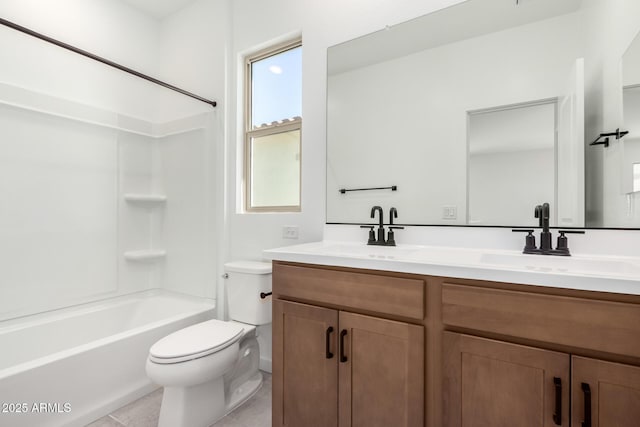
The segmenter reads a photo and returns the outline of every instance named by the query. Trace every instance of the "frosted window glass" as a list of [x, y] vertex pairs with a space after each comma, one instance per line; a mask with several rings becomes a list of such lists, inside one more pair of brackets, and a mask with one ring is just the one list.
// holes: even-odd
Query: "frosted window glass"
[[300, 204], [300, 129], [266, 136], [252, 138], [251, 142], [252, 152], [251, 162], [252, 174], [251, 184], [253, 190], [251, 194], [251, 203], [252, 207], [296, 206]]
[[633, 192], [640, 192], [640, 163], [634, 163], [633, 166]]

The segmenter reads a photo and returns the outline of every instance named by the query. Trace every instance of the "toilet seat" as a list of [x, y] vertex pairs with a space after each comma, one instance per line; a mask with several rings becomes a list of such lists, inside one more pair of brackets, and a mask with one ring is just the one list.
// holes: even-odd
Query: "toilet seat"
[[149, 352], [149, 361], [160, 364], [174, 364], [203, 357], [225, 349], [239, 340], [244, 334], [244, 329], [242, 325], [234, 322], [227, 322], [214, 319], [193, 325], [173, 333], [157, 341], [151, 348]]

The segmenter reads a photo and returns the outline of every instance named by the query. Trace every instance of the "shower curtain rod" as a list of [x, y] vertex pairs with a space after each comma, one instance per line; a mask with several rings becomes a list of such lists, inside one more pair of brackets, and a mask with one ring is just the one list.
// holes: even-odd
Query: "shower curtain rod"
[[218, 103], [187, 91], [132, 69], [114, 62], [81, 49], [32, 30], [0, 17], [0, 24], [42, 40], [71, 51], [89, 58], [133, 75], [182, 94], [208, 104], [215, 108]]

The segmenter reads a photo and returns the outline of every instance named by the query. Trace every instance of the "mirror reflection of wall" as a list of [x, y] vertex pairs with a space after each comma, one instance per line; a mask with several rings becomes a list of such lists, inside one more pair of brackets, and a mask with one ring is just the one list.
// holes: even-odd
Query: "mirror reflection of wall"
[[622, 193], [626, 196], [625, 201], [627, 205], [625, 212], [625, 217], [620, 219], [621, 222], [625, 222], [636, 225], [640, 225], [640, 198], [638, 192], [640, 192], [640, 85], [632, 85], [624, 88], [623, 93], [623, 101], [624, 127], [630, 131], [624, 139], [623, 145], [622, 186]]
[[[577, 62], [582, 56], [580, 1], [556, 1], [522, 2], [521, 6], [502, 0], [473, 0], [328, 49], [327, 154], [327, 223], [369, 223], [369, 211], [372, 205], [395, 206], [399, 212], [398, 222], [405, 224], [458, 225], [474, 225], [467, 218], [467, 201], [476, 197], [467, 190], [467, 112], [543, 99], [556, 99], [574, 112], [581, 112], [583, 82]], [[575, 172], [567, 173], [573, 181], [582, 181], [583, 117], [567, 113], [566, 133], [574, 145], [563, 151], [569, 153]], [[529, 208], [529, 217], [520, 214], [509, 217], [488, 217], [482, 213], [482, 225], [520, 226], [534, 224], [533, 207], [547, 201], [555, 208], [554, 200], [536, 199]], [[574, 189], [564, 192], [563, 202], [579, 207], [580, 215], [570, 214], [562, 226], [583, 226], [583, 209], [581, 182], [574, 182]], [[339, 188], [380, 187], [398, 185], [398, 192], [376, 191], [340, 194]], [[549, 170], [537, 171], [531, 166], [531, 173], [554, 177], [555, 160], [549, 162]], [[495, 207], [478, 205], [470, 212], [487, 212]], [[487, 18], [471, 24], [465, 17], [479, 15]], [[528, 177], [518, 187], [528, 187], [532, 177]]]
[[640, 226], [640, 198], [637, 193], [640, 189], [640, 36], [636, 36], [626, 51], [622, 58], [623, 88], [622, 92], [623, 102], [623, 127], [630, 132], [625, 136], [621, 145], [622, 149], [622, 168], [621, 172], [622, 184], [622, 192], [626, 209], [622, 210], [625, 215], [617, 219], [618, 223], [633, 226]]
[[499, 225], [509, 223], [536, 226], [538, 221], [533, 217], [533, 206], [546, 202], [550, 203], [552, 208], [550, 224], [556, 225], [556, 100], [493, 109], [469, 112], [468, 124], [468, 225]]

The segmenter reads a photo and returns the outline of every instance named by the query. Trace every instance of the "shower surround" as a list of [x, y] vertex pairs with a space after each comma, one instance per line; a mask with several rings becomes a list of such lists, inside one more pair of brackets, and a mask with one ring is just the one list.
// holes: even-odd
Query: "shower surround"
[[143, 368], [152, 343], [173, 331], [216, 316], [216, 246], [211, 237], [216, 234], [216, 141], [219, 137], [217, 111], [210, 105], [5, 27], [0, 27], [0, 126], [4, 132], [0, 142], [0, 256], [3, 271], [0, 277], [0, 398], [0, 426], [82, 426], [154, 389]]

